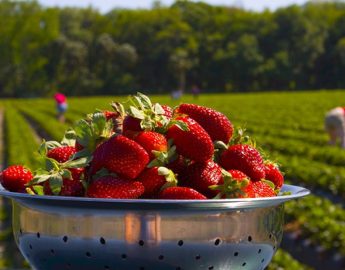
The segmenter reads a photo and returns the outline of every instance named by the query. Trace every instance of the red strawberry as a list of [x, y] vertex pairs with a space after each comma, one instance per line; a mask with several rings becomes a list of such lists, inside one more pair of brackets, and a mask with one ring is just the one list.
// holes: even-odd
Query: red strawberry
[[212, 186], [210, 188], [218, 193], [216, 198], [239, 198], [254, 197], [252, 189], [250, 185], [250, 181], [247, 175], [240, 171], [236, 170], [230, 170], [227, 172], [223, 172], [223, 176], [218, 185]]
[[104, 176], [91, 182], [87, 190], [86, 195], [87, 197], [96, 198], [103, 198], [126, 199], [135, 199], [140, 197], [144, 192], [144, 188], [143, 184], [137, 181], [133, 181], [125, 180], [121, 178], [113, 176]]
[[182, 104], [177, 108], [177, 113], [186, 114], [200, 124], [206, 131], [210, 136], [213, 141], [223, 141], [226, 145], [232, 136], [233, 132], [233, 125], [225, 115], [221, 113], [210, 108], [205, 107], [193, 104]]
[[118, 112], [110, 111], [103, 111], [104, 115], [105, 116], [107, 121], [111, 120], [112, 119], [117, 119], [115, 118], [119, 117], [119, 113]]
[[52, 149], [48, 151], [47, 156], [50, 158], [54, 159], [60, 163], [63, 163], [67, 161], [71, 156], [77, 152], [76, 148], [72, 146], [60, 146], [62, 147], [57, 147]]
[[12, 165], [7, 168], [0, 173], [0, 181], [2, 185], [6, 190], [14, 192], [25, 192], [25, 185], [32, 180], [33, 176], [30, 170], [21, 165]]
[[207, 133], [197, 122], [190, 118], [184, 117], [178, 117], [177, 120], [184, 122], [188, 127], [188, 131], [184, 131], [179, 127], [175, 124], [168, 129], [167, 135], [168, 139], [172, 139], [178, 153], [188, 158], [196, 161], [201, 162], [211, 159], [214, 149], [212, 141], [210, 137]]
[[128, 115], [124, 118], [123, 125], [123, 133], [125, 136], [127, 132], [132, 132], [130, 131], [138, 132], [144, 130], [141, 127], [140, 122], [141, 124], [141, 120]]
[[191, 164], [181, 173], [180, 178], [183, 186], [187, 186], [192, 188], [201, 193], [209, 198], [214, 197], [217, 193], [216, 191], [209, 189], [209, 186], [218, 185], [222, 178], [222, 172], [220, 166], [212, 161], [211, 160], [204, 162], [196, 162]]
[[179, 200], [203, 200], [207, 199], [205, 196], [195, 190], [191, 188], [185, 187], [168, 187], [159, 193], [159, 199]]
[[149, 156], [145, 149], [136, 142], [125, 137], [121, 135], [117, 135], [112, 137], [108, 140], [99, 145], [94, 152], [90, 170], [91, 175], [95, 173], [101, 169], [101, 168], [105, 168], [111, 172], [118, 174], [126, 178], [131, 179], [135, 179], [143, 170], [149, 162]]
[[152, 167], [154, 168], [149, 168], [145, 170], [141, 173], [137, 179], [137, 181], [141, 182], [145, 189], [145, 193], [144, 191], [143, 197], [148, 198], [152, 198], [156, 196], [164, 185], [168, 183], [172, 185], [176, 185], [177, 181], [174, 176], [173, 172], [166, 168], [162, 167]]
[[171, 170], [176, 174], [180, 175], [185, 168], [186, 168], [187, 164], [185, 159], [181, 155], [177, 155], [176, 159], [175, 159], [166, 165], [167, 168]]
[[164, 116], [165, 116], [170, 119], [171, 118], [172, 118], [173, 113], [173, 109], [170, 107], [166, 105], [161, 105], [164, 111], [165, 111]]
[[[249, 179], [247, 175], [240, 171], [236, 170], [229, 170], [228, 172], [230, 173], [233, 179], [240, 183], [239, 188], [240, 186], [240, 192], [236, 193], [239, 195], [236, 197], [241, 198], [251, 198], [255, 197], [253, 190], [252, 182]], [[246, 182], [246, 185], [242, 186], [241, 185], [242, 182]], [[242, 194], [239, 193], [241, 192]]]
[[262, 158], [260, 154], [253, 146], [239, 144], [231, 146], [221, 154], [220, 161], [220, 165], [227, 170], [233, 169], [241, 171], [250, 177], [254, 181], [258, 181], [265, 178], [265, 169]]
[[139, 133], [132, 139], [135, 141], [143, 147], [149, 154], [151, 159], [155, 158], [155, 155], [151, 152], [154, 151], [166, 152], [168, 147], [168, 143], [165, 137], [161, 134], [156, 132], [148, 131], [144, 131]]
[[[70, 179], [64, 178], [63, 181], [62, 185], [61, 190], [57, 195], [62, 196], [69, 196], [80, 197], [84, 196], [85, 190], [83, 185], [81, 181], [81, 177], [84, 172], [85, 168], [72, 168], [68, 170], [70, 170], [72, 175], [72, 179]], [[48, 195], [52, 195], [53, 194], [50, 187], [49, 182], [50, 181], [46, 181], [43, 185], [44, 189], [44, 194]]]
[[250, 184], [253, 191], [254, 196], [252, 196], [258, 198], [261, 197], [275, 197], [276, 195], [274, 189], [265, 182], [263, 181], [258, 181], [256, 182], [251, 182]]
[[278, 189], [280, 189], [284, 183], [284, 177], [280, 171], [278, 167], [271, 163], [267, 163], [269, 164], [265, 164], [265, 179], [270, 181], [274, 183], [275, 187]]

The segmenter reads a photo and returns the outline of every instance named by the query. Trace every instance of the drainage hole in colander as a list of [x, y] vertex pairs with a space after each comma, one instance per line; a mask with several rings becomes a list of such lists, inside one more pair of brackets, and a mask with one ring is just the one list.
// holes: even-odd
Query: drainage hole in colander
[[91, 257], [91, 253], [90, 252], [86, 252], [85, 254], [87, 257]]
[[217, 246], [221, 243], [221, 240], [220, 239], [216, 239], [214, 244]]
[[140, 246], [144, 246], [144, 242], [145, 241], [141, 240], [138, 242]]
[[246, 264], [246, 263], [245, 261], [242, 265], [243, 268]]
[[209, 270], [213, 270], [214, 268], [214, 266], [212, 266], [208, 267]]
[[127, 255], [126, 254], [122, 254], [121, 257], [122, 259], [126, 259], [127, 257]]
[[248, 236], [248, 241], [251, 242], [252, 241], [252, 237], [250, 236]]
[[235, 252], [234, 255], [236, 257], [240, 254], [237, 252]]
[[104, 269], [109, 270], [110, 268], [110, 267], [106, 265], [105, 264]]
[[260, 248], [258, 251], [258, 254], [260, 254], [262, 250]]
[[40, 234], [41, 233], [37, 232], [37, 238], [40, 238]]
[[164, 256], [163, 255], [159, 255], [158, 259], [161, 260], [165, 259], [164, 258]]
[[182, 246], [184, 244], [183, 240], [179, 240], [178, 243], [179, 246]]
[[264, 263], [265, 259], [263, 259], [262, 258], [261, 263]]
[[104, 245], [105, 243], [106, 245], [106, 242], [104, 238], [102, 236], [100, 239], [100, 243]]
[[50, 251], [53, 256], [55, 253], [54, 249], [51, 249]]
[[64, 242], [67, 242], [68, 241], [68, 237], [66, 236], [64, 236], [63, 239]]
[[32, 245], [30, 243], [29, 247], [32, 251], [33, 248]]
[[196, 260], [200, 260], [201, 258], [200, 254], [199, 256], [198, 254], [195, 258]]

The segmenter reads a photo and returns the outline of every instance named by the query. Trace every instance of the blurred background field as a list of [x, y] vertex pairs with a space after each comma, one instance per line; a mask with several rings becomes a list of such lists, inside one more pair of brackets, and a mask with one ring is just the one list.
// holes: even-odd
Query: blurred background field
[[[345, 150], [329, 145], [323, 125], [325, 113], [332, 108], [345, 105], [345, 86], [345, 4], [341, 1], [307, 1], [302, 5], [293, 5], [273, 10], [249, 11], [238, 5], [214, 6], [203, 2], [177, 1], [168, 6], [159, 1], [154, 1], [151, 8], [135, 9], [116, 8], [104, 13], [93, 8], [47, 7], [35, 1], [18, 1], [0, 0], [0, 143], [0, 162], [2, 166], [21, 163], [33, 168], [36, 166], [33, 153], [43, 138], [59, 140], [65, 129], [87, 113], [100, 109], [110, 108], [109, 103], [114, 100], [124, 100], [126, 95], [140, 91], [153, 96], [154, 101], [174, 106], [182, 102], [195, 103], [214, 108], [226, 114], [235, 125], [245, 128], [271, 158], [281, 164], [287, 182], [308, 187], [314, 195], [286, 205], [286, 223], [284, 241], [268, 270], [330, 269], [345, 270]], [[29, 267], [22, 260], [11, 237], [10, 203], [4, 200], [1, 205], [0, 220], [0, 269]], [[66, 123], [57, 122], [53, 95], [58, 91], [67, 95], [69, 106], [66, 115]], [[183, 94], [180, 100], [172, 100], [170, 93], [179, 89]], [[194, 98], [190, 93], [197, 86], [201, 94]]]

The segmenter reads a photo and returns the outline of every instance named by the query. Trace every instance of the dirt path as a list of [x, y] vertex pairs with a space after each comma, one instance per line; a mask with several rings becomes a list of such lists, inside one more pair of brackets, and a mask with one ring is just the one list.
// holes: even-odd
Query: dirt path
[[37, 123], [33, 120], [26, 114], [20, 111], [18, 112], [24, 117], [28, 124], [31, 130], [36, 142], [39, 144], [41, 144], [43, 138], [45, 138], [45, 140], [51, 140], [51, 137], [43, 130], [39, 127]]

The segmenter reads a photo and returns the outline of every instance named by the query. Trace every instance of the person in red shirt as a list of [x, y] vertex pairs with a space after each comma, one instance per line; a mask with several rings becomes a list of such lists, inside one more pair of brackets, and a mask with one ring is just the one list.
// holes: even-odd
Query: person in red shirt
[[65, 95], [61, 93], [56, 93], [54, 96], [55, 102], [56, 100], [57, 110], [57, 117], [60, 122], [63, 123], [65, 122], [65, 113], [67, 110], [68, 105], [67, 104], [67, 99]]
[[336, 145], [339, 138], [340, 142], [340, 146], [345, 149], [345, 107], [337, 107], [327, 112], [327, 113], [325, 117], [325, 128], [326, 132], [329, 134], [330, 141], [329, 139], [329, 144], [334, 145]]

